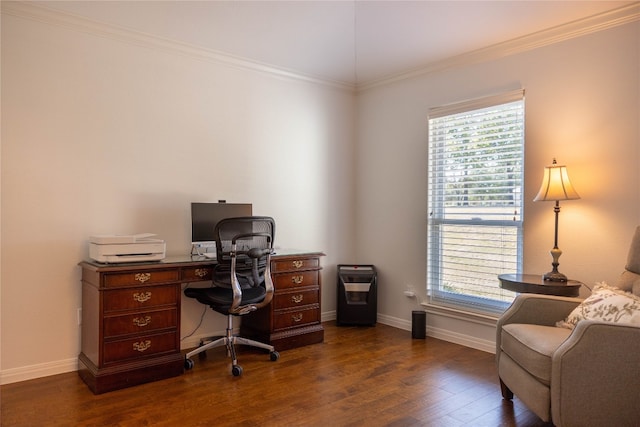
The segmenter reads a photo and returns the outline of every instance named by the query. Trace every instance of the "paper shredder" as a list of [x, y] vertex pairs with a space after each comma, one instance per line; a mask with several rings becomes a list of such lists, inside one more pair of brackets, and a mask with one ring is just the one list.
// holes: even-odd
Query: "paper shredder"
[[346, 265], [338, 264], [337, 281], [338, 285], [337, 294], [338, 299], [337, 304], [337, 325], [375, 325], [377, 318], [377, 274], [374, 265]]

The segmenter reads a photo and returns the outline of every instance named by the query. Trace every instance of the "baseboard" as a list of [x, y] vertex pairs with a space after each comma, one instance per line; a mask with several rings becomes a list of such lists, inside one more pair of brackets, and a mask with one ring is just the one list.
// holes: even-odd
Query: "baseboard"
[[323, 312], [321, 314], [321, 322], [331, 321], [336, 320], [337, 316], [336, 312], [334, 309], [333, 311]]
[[[23, 381], [69, 372], [77, 371], [78, 367], [77, 358], [63, 360], [28, 366], [0, 371], [0, 385]], [[427, 325], [426, 332], [428, 336], [490, 353], [495, 353], [495, 343], [487, 340], [483, 340], [472, 336], [433, 327]], [[403, 330], [412, 331], [411, 321], [387, 315], [377, 314], [377, 322], [383, 324]], [[193, 336], [181, 341], [181, 349], [186, 349], [198, 346], [201, 338], [217, 334], [224, 335], [225, 331], [219, 331], [211, 334]], [[321, 313], [321, 322], [332, 321], [336, 319], [336, 310]]]
[[[490, 353], [495, 353], [495, 342], [488, 340], [479, 339], [476, 337], [455, 332], [427, 325], [426, 332], [427, 336], [450, 342]], [[412, 331], [412, 324], [411, 320], [403, 319], [378, 313], [377, 318], [377, 322], [383, 324], [403, 330]], [[335, 310], [334, 312], [323, 313], [322, 317], [322, 321], [335, 320], [336, 316]], [[330, 313], [332, 316], [330, 319]]]
[[78, 367], [78, 362], [77, 358], [63, 360], [39, 364], [16, 368], [3, 370], [0, 373], [0, 384], [3, 385], [23, 381], [54, 375], [70, 372], [77, 371]]
[[[491, 353], [495, 353], [495, 342], [487, 340], [479, 339], [476, 337], [455, 332], [427, 325], [426, 330], [426, 336], [435, 338], [467, 347]], [[378, 322], [390, 326], [400, 329], [410, 331], [412, 330], [411, 321], [390, 316], [378, 314]]]
[[495, 342], [492, 341], [479, 339], [475, 337], [446, 330], [427, 326], [426, 330], [427, 336], [439, 339], [482, 351], [494, 354], [495, 352]]
[[386, 315], [380, 314], [378, 312], [377, 319], [378, 323], [380, 323], [397, 328], [402, 330], [411, 331], [412, 327], [411, 326], [411, 320], [402, 319]]
[[[191, 349], [199, 346], [202, 339], [206, 339], [211, 337], [220, 336], [226, 336], [226, 330], [222, 330], [218, 331], [213, 331], [191, 336], [180, 341], [180, 349], [183, 350]], [[239, 329], [235, 327], [233, 333], [235, 334], [239, 333]]]

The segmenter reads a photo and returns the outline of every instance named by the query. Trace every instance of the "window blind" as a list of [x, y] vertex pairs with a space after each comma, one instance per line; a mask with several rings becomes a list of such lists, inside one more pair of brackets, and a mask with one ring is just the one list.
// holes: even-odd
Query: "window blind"
[[495, 96], [432, 109], [429, 113], [428, 230], [427, 290], [431, 303], [448, 305], [484, 313], [501, 313], [513, 299], [513, 294], [498, 287], [497, 274], [522, 271], [522, 231], [524, 136], [524, 91], [520, 90]]

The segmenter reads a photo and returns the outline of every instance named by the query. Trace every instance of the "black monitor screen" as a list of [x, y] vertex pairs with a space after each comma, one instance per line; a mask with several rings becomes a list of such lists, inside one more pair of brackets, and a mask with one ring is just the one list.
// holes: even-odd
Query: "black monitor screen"
[[224, 218], [252, 216], [252, 204], [224, 203], [191, 203], [192, 235], [192, 242], [210, 242], [215, 241], [214, 230], [217, 223]]

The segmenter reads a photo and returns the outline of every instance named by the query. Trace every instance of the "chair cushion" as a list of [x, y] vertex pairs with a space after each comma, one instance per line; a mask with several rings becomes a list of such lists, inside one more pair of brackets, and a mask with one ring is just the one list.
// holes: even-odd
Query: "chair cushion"
[[[184, 294], [188, 297], [197, 299], [201, 303], [209, 306], [214, 310], [223, 314], [228, 314], [233, 302], [233, 290], [222, 287], [210, 287], [208, 288], [188, 288], [184, 290]], [[266, 290], [262, 287], [243, 289], [242, 294], [241, 305], [260, 303], [265, 298]]]
[[530, 324], [514, 324], [503, 325], [501, 336], [501, 345], [502, 351], [508, 355], [520, 366], [530, 374], [546, 385], [550, 385], [551, 371], [551, 359], [553, 354], [560, 345], [565, 341], [572, 331], [568, 329], [550, 326], [546, 326]]
[[566, 319], [557, 323], [556, 326], [566, 328], [573, 329], [580, 320], [594, 320], [617, 323], [621, 323], [640, 324], [640, 297], [633, 294], [614, 287], [609, 286], [603, 282], [597, 284], [594, 288], [592, 294], [573, 310]]

